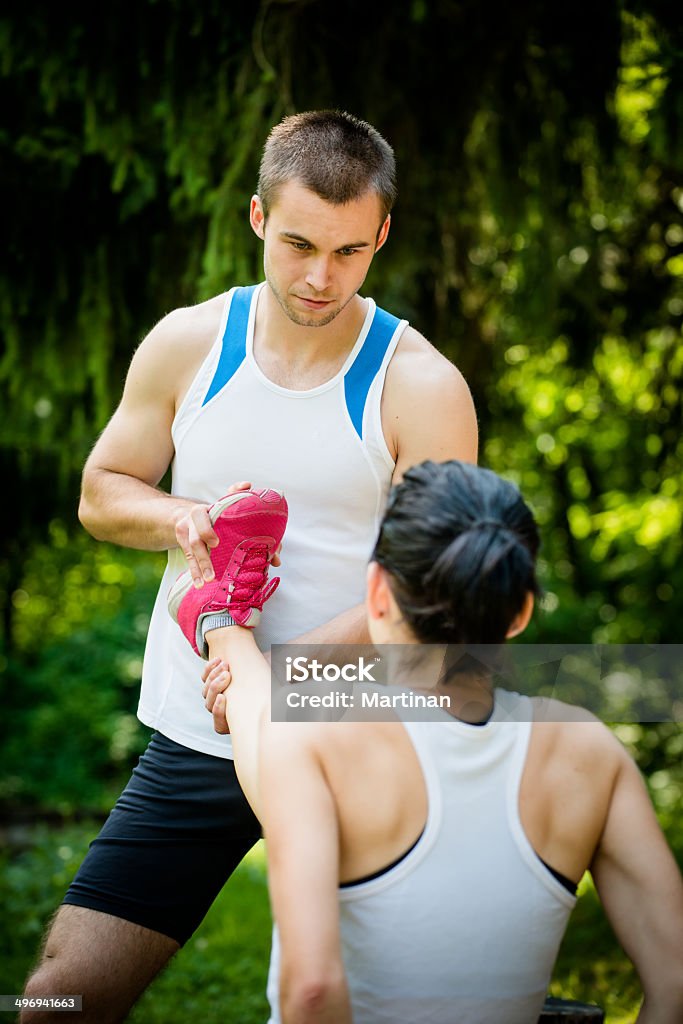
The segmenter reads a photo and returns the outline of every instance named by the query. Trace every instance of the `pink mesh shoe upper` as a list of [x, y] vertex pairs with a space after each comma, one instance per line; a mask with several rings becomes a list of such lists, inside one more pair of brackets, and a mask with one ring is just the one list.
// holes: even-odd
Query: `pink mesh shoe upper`
[[177, 608], [177, 621], [196, 653], [200, 653], [197, 644], [197, 624], [201, 616], [227, 610], [237, 623], [251, 628], [258, 622], [263, 605], [278, 587], [279, 577], [268, 581], [269, 562], [279, 547], [285, 531], [288, 511], [285, 498], [277, 491], [266, 489], [259, 492], [244, 492], [216, 502], [210, 510], [214, 530], [220, 543], [210, 551], [216, 579], [198, 588], [193, 587], [191, 578], [185, 582], [177, 581], [184, 593]]

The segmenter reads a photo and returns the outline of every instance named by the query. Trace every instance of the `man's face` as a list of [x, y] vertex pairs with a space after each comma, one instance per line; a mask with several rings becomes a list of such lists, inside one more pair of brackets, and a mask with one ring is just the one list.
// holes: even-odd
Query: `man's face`
[[381, 205], [377, 193], [370, 191], [360, 198], [343, 205], [330, 204], [293, 179], [283, 184], [265, 222], [259, 198], [252, 198], [251, 223], [256, 234], [264, 240], [264, 266], [266, 279], [286, 316], [297, 325], [315, 327], [327, 325], [340, 313], [362, 286], [374, 254], [384, 243], [389, 227], [388, 217], [377, 234], [381, 221]]

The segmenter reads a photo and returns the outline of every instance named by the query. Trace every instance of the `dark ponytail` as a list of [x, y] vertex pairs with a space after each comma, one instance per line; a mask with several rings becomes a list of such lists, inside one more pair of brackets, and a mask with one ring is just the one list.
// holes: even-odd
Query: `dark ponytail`
[[417, 639], [426, 643], [501, 644], [516, 615], [522, 610], [527, 592], [539, 593], [534, 567], [540, 541], [534, 517], [515, 486], [488, 470], [457, 461], [443, 463], [425, 462], [408, 470], [402, 482], [392, 490], [372, 558], [391, 574], [393, 596]]

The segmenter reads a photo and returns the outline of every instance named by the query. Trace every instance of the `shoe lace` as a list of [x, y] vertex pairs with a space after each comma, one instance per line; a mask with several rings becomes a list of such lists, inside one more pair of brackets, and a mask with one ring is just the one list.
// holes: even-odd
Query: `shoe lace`
[[240, 604], [246, 604], [253, 608], [261, 610], [264, 603], [277, 587], [279, 579], [268, 581], [269, 553], [267, 545], [260, 545], [256, 544], [248, 550], [241, 564], [236, 570], [234, 576], [234, 587], [231, 598], [231, 603]]

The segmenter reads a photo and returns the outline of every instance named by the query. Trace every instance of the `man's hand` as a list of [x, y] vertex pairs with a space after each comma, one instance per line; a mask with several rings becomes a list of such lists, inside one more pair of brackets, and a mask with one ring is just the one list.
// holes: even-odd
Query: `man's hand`
[[[340, 614], [328, 622], [290, 641], [292, 643], [313, 645], [324, 644], [370, 644], [364, 605], [360, 604]], [[208, 662], [203, 671], [202, 678], [204, 685], [202, 692], [207, 709], [212, 712], [215, 732], [228, 735], [229, 731], [225, 716], [225, 699], [222, 695], [228, 687], [230, 679], [229, 666], [215, 658]], [[272, 558], [272, 564], [276, 566], [280, 564], [279, 552]], [[270, 665], [270, 651], [263, 655]]]
[[202, 674], [203, 687], [202, 692], [206, 708], [213, 714], [214, 731], [222, 735], [229, 734], [230, 730], [226, 718], [226, 706], [223, 694], [230, 684], [232, 676], [228, 665], [219, 658], [214, 658], [207, 663]]
[[231, 681], [231, 673], [228, 665], [219, 658], [214, 658], [207, 662], [202, 674], [203, 685], [202, 690], [202, 697], [204, 698], [207, 710], [212, 711], [217, 696], [225, 692]]
[[[219, 541], [210, 521], [209, 512], [210, 505], [202, 503], [194, 504], [178, 521], [175, 528], [177, 542], [185, 556], [195, 587], [200, 587], [214, 579], [214, 572], [210, 557], [210, 550], [218, 545]], [[232, 485], [226, 490], [226, 495], [248, 490], [252, 487], [251, 481], [243, 481]], [[271, 560], [271, 564], [278, 567], [281, 563], [278, 550]]]
[[[218, 545], [219, 541], [210, 521], [208, 504], [196, 504], [190, 508], [188, 512], [179, 519], [175, 528], [177, 542], [185, 556], [194, 586], [199, 587], [213, 579], [215, 574], [210, 560], [210, 549]], [[226, 490], [227, 495], [251, 489], [251, 482], [244, 481], [232, 485]]]
[[[230, 734], [230, 729], [226, 717], [226, 703], [224, 694], [232, 680], [229, 666], [219, 658], [212, 658], [206, 665], [202, 673], [202, 696], [205, 701], [205, 707], [212, 713], [215, 732], [222, 735]], [[266, 661], [270, 663], [270, 653], [264, 655]]]

